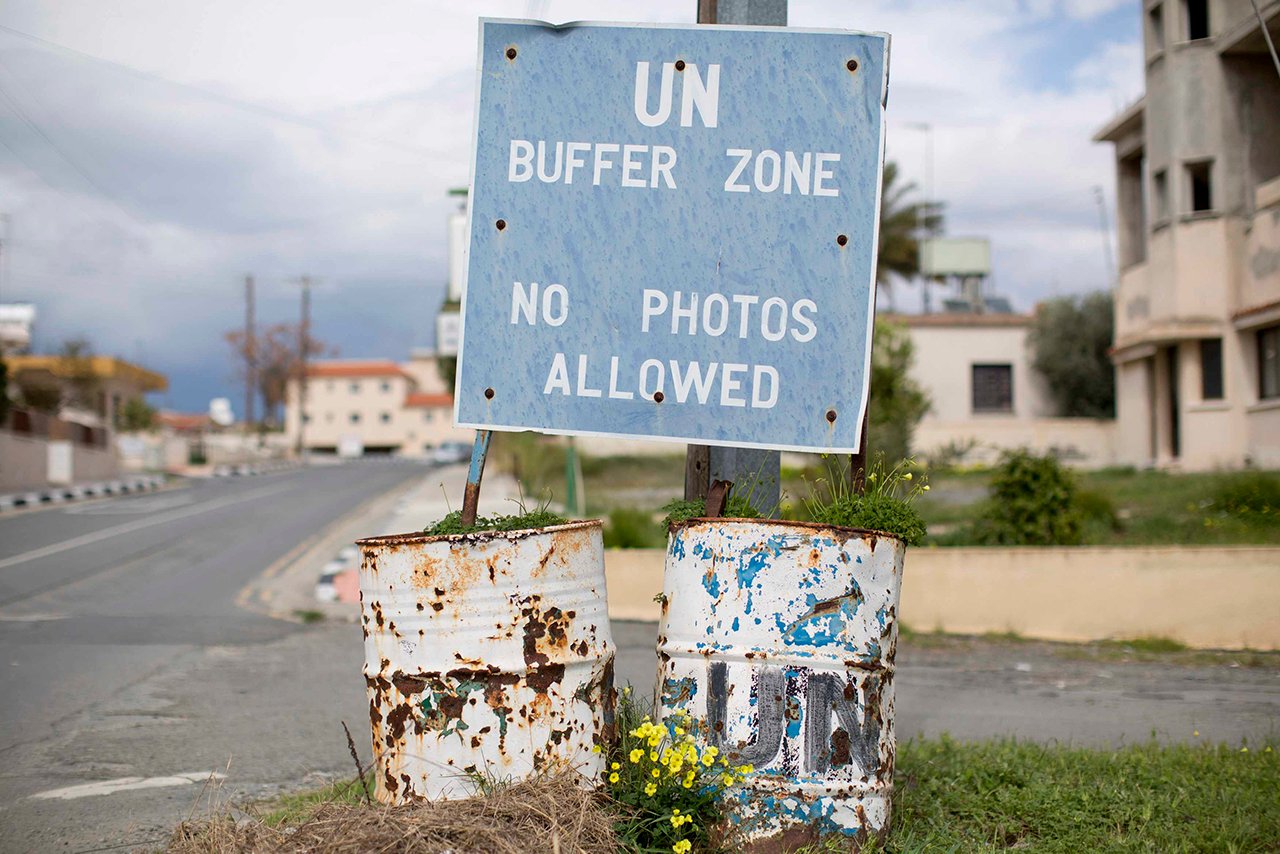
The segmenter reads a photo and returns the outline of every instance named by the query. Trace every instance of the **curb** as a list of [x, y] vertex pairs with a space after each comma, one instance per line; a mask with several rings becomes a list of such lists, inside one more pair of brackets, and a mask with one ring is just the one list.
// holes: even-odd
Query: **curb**
[[21, 508], [28, 508], [84, 499], [155, 490], [164, 484], [166, 479], [164, 475], [144, 475], [87, 484], [79, 484], [62, 487], [50, 487], [39, 490], [0, 495], [0, 512]]
[[210, 476], [217, 477], [250, 476], [265, 474], [298, 469], [304, 466], [303, 462], [291, 460], [282, 460], [259, 463], [250, 463], [234, 465], [221, 465], [214, 467]]

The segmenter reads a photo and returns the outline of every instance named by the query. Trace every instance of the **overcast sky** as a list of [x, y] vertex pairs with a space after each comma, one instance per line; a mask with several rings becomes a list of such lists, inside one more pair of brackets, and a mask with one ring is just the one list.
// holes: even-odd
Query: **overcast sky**
[[[413, 346], [430, 346], [445, 276], [445, 219], [456, 204], [445, 192], [468, 183], [478, 16], [533, 17], [558, 22], [581, 20], [692, 22], [697, 0], [635, 2], [371, 0], [361, 4], [331, 0], [113, 0], [6, 0], [0, 8], [0, 213], [9, 217], [0, 298], [38, 304], [37, 345], [48, 350], [81, 333], [98, 347], [168, 374], [173, 388], [157, 402], [179, 409], [203, 410], [213, 395], [242, 399], [222, 333], [241, 323], [243, 275], [257, 275], [261, 322], [293, 321], [297, 314], [296, 277], [307, 272], [319, 280], [313, 300], [316, 334], [346, 356], [404, 358]], [[1104, 239], [1092, 187], [1103, 186], [1109, 207], [1115, 194], [1107, 147], [1090, 143], [1092, 132], [1142, 92], [1138, 0], [790, 0], [791, 25], [887, 31], [892, 34], [888, 153], [909, 179], [923, 184], [926, 159], [921, 121], [934, 127], [934, 196], [946, 202], [948, 234], [990, 236], [994, 253], [994, 287], [1024, 310], [1046, 297], [1105, 287]], [[918, 307], [919, 295], [903, 287], [899, 307]]]

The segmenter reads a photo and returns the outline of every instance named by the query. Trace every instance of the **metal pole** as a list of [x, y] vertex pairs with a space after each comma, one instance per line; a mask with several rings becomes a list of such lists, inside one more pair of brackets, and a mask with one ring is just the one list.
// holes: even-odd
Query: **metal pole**
[[475, 438], [468, 475], [465, 487], [461, 518], [461, 525], [468, 527], [474, 525], [477, 517], [480, 488], [492, 436], [492, 431], [478, 430]]
[[252, 275], [245, 275], [245, 297], [246, 301], [245, 318], [245, 340], [244, 344], [245, 366], [245, 395], [244, 422], [247, 435], [252, 432], [255, 419], [254, 414], [257, 379], [256, 372], [256, 334], [254, 280]]
[[[685, 500], [705, 499], [711, 482], [719, 480], [735, 483], [734, 493], [749, 500], [763, 514], [775, 514], [780, 504], [780, 452], [771, 450], [726, 448], [691, 445], [687, 448], [685, 476]], [[702, 24], [741, 24], [787, 26], [788, 0], [697, 0], [697, 23]]]
[[301, 315], [298, 344], [299, 358], [299, 399], [298, 434], [296, 452], [301, 459], [305, 454], [306, 403], [307, 399], [309, 334], [310, 320], [310, 294], [311, 278], [305, 274], [301, 279], [302, 290]]

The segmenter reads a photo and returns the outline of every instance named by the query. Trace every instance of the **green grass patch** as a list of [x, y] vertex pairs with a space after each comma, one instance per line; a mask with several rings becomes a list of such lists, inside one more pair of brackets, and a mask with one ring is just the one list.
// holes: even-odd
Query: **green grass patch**
[[900, 745], [895, 782], [893, 830], [884, 852], [990, 852], [1010, 850], [1041, 852], [1273, 852], [1280, 837], [1280, 756], [1271, 745], [1240, 747], [1135, 745], [1112, 751], [1051, 746], [1002, 740], [965, 745], [946, 737], [937, 740], [909, 741]]
[[[264, 824], [274, 828], [298, 825], [311, 818], [317, 808], [332, 803], [354, 805], [365, 802], [365, 791], [357, 777], [331, 783], [321, 788], [281, 795], [255, 804], [248, 811]], [[372, 793], [374, 784], [372, 771], [366, 775], [367, 790]]]
[[1187, 645], [1174, 639], [1160, 636], [1145, 636], [1129, 639], [1110, 639], [1098, 642], [1100, 646], [1125, 648], [1136, 652], [1160, 654], [1182, 652], [1188, 649]]
[[[1176, 473], [1117, 468], [1075, 472], [1085, 514], [1081, 537], [1085, 544], [1114, 546], [1179, 545], [1280, 545], [1280, 506], [1273, 502], [1276, 491], [1280, 491], [1280, 472]], [[978, 517], [992, 477], [989, 471], [935, 474], [930, 477], [931, 492], [917, 504], [932, 534], [925, 542], [940, 545], [970, 545], [976, 542], [969, 527]]]
[[318, 623], [325, 620], [325, 614], [319, 610], [311, 609], [298, 609], [293, 612], [294, 616], [303, 623], [308, 625]]

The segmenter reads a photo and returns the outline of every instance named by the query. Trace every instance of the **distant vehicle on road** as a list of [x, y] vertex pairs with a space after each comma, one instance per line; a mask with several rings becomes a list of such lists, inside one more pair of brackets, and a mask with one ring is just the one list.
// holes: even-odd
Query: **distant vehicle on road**
[[433, 450], [431, 459], [434, 463], [442, 465], [451, 464], [466, 461], [470, 456], [470, 449], [465, 443], [457, 442], [444, 442]]

